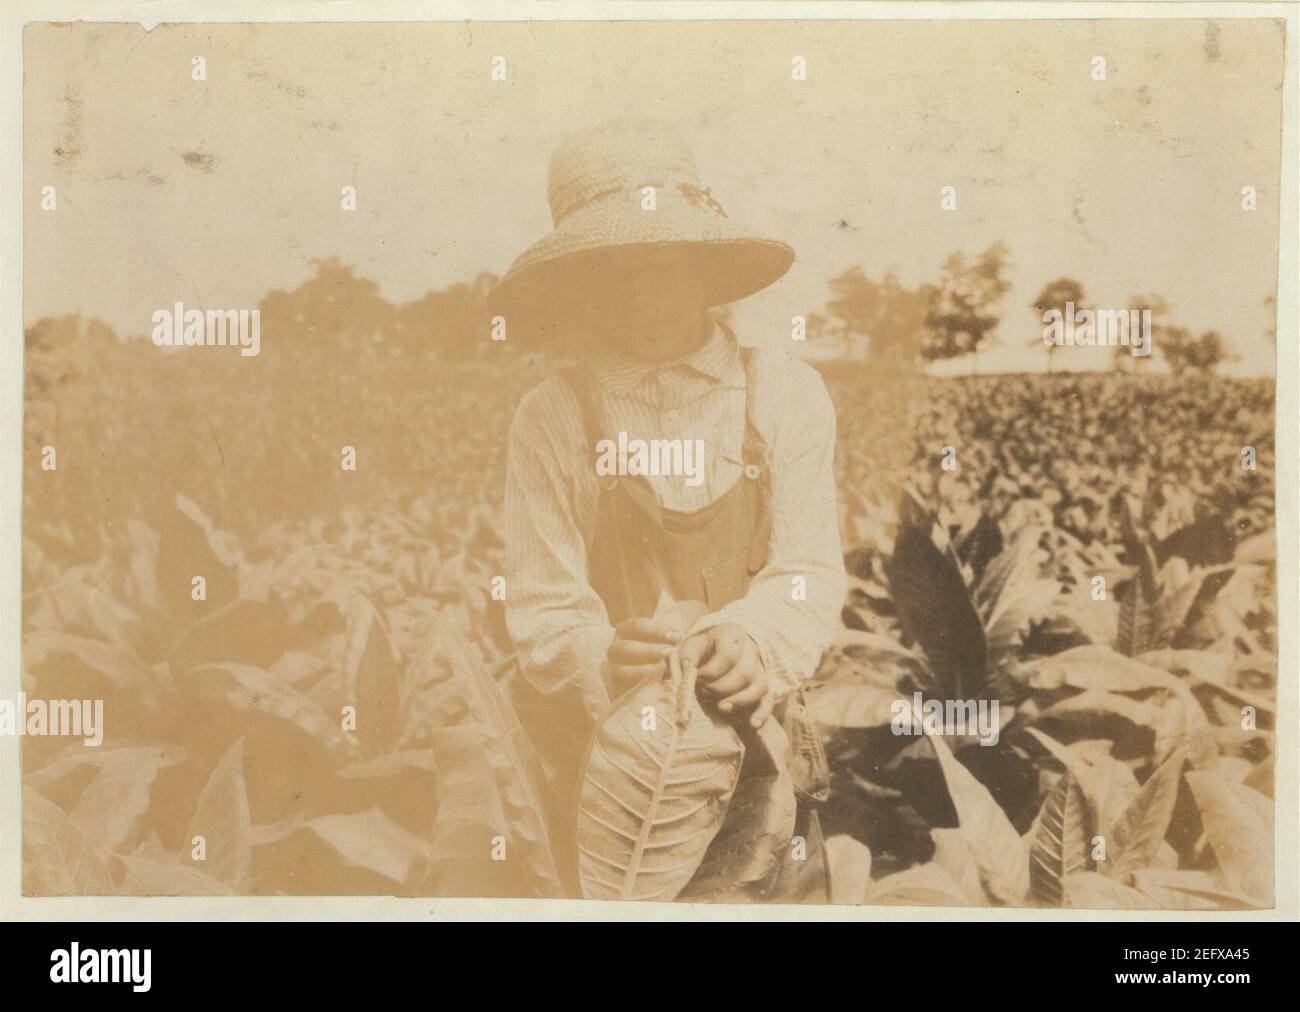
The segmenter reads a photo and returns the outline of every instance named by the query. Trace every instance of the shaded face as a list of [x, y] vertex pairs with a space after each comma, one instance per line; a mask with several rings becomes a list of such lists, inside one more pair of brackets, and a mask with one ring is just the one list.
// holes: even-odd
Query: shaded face
[[685, 254], [660, 253], [610, 262], [592, 276], [592, 285], [583, 293], [589, 328], [594, 339], [608, 346], [612, 345], [631, 357], [655, 361], [665, 361], [690, 351], [701, 339], [703, 320], [703, 284]]

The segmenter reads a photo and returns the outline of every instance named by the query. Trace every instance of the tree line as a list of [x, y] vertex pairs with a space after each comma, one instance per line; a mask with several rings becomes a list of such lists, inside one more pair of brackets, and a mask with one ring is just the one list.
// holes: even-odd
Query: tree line
[[[878, 280], [867, 275], [860, 265], [852, 266], [829, 282], [829, 297], [820, 310], [807, 315], [806, 338], [826, 346], [836, 358], [869, 359], [881, 365], [913, 368], [928, 363], [974, 355], [993, 341], [1011, 287], [1006, 275], [1011, 256], [1006, 245], [997, 241], [973, 257], [957, 250], [942, 263], [937, 281], [908, 288], [890, 271]], [[1153, 347], [1174, 374], [1209, 373], [1233, 358], [1222, 333], [1214, 329], [1198, 333], [1170, 321], [1170, 304], [1159, 294], [1131, 296], [1125, 309], [1150, 310]], [[1084, 307], [1088, 300], [1081, 281], [1063, 276], [1046, 284], [1030, 305], [1041, 316], [1054, 308], [1064, 315], [1068, 305]], [[1127, 346], [1113, 348], [1113, 369], [1138, 370], [1149, 358], [1132, 356]], [[1049, 373], [1053, 368], [1057, 346], [1045, 345]], [[1035, 332], [1028, 345], [1044, 344], [1041, 332]], [[1264, 300], [1266, 306], [1275, 307], [1275, 295]], [[1276, 341], [1275, 327], [1268, 332], [1270, 340]]]
[[[806, 337], [842, 360], [869, 360], [880, 366], [913, 369], [928, 363], [974, 355], [993, 342], [1011, 287], [1006, 275], [1011, 256], [1005, 244], [996, 242], [974, 256], [955, 251], [942, 263], [937, 281], [909, 288], [891, 271], [877, 280], [855, 264], [829, 282], [829, 296], [820, 310], [807, 314]], [[316, 272], [293, 290], [272, 290], [260, 300], [263, 332], [278, 337], [267, 349], [290, 342], [296, 352], [322, 340], [362, 356], [471, 360], [488, 354], [492, 312], [489, 296], [498, 279], [488, 271], [441, 289], [431, 289], [414, 301], [395, 305], [381, 295], [377, 284], [335, 258], [312, 261]], [[1170, 306], [1162, 296], [1154, 294], [1130, 297], [1126, 308], [1151, 310], [1153, 346], [1174, 374], [1211, 372], [1233, 357], [1220, 331], [1196, 332], [1170, 321]], [[39, 357], [60, 349], [117, 336], [103, 323], [72, 315], [40, 319], [25, 330], [27, 353]], [[1086, 291], [1079, 280], [1063, 276], [1047, 283], [1030, 305], [1038, 314], [1086, 304]], [[1136, 370], [1151, 359], [1131, 356], [1127, 348], [1115, 347], [1113, 368]], [[1057, 347], [1047, 346], [1048, 372], [1052, 370]], [[1264, 304], [1275, 307], [1275, 296], [1269, 295]], [[1041, 343], [1040, 331], [1028, 343]]]

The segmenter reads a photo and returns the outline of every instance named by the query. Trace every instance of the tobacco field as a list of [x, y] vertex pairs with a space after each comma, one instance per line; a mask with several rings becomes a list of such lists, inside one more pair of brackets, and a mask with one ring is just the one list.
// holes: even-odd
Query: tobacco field
[[[228, 348], [160, 350], [84, 330], [74, 342], [28, 340], [24, 477], [22, 687], [29, 697], [105, 699], [104, 745], [50, 736], [23, 739], [24, 890], [31, 894], [328, 894], [565, 896], [540, 762], [496, 679], [511, 648], [489, 583], [503, 568], [501, 507], [506, 434], [517, 399], [553, 367], [530, 358], [413, 359], [377, 342], [341, 354], [307, 340], [244, 360]], [[1234, 909], [1272, 906], [1276, 635], [1272, 383], [1209, 377], [1111, 374], [882, 380], [861, 364], [825, 370], [839, 418], [838, 473], [849, 589], [841, 634], [824, 658], [807, 697], [832, 769], [830, 796], [820, 812], [834, 901], [848, 903]], [[999, 742], [893, 734], [890, 703], [913, 696], [998, 700]], [[340, 468], [341, 448], [356, 448], [356, 471]], [[492, 860], [490, 840], [503, 838], [510, 859]], [[205, 600], [191, 597], [194, 574], [206, 579]], [[43, 448], [57, 450], [57, 468], [41, 469]], [[355, 731], [339, 725], [345, 707], [356, 708]]]

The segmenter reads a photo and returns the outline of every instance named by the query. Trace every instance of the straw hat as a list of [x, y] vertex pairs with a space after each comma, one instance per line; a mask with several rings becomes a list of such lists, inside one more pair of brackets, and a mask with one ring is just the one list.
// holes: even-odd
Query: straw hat
[[[711, 191], [701, 186], [695, 160], [680, 133], [666, 121], [632, 116], [571, 133], [553, 153], [548, 173], [548, 200], [555, 228], [517, 258], [494, 292], [500, 304], [542, 314], [559, 313], [582, 300], [583, 292], [655, 259], [687, 271], [703, 286], [705, 307], [737, 301], [775, 282], [789, 269], [795, 254], [786, 243], [754, 233], [730, 219]], [[646, 187], [653, 187], [653, 209], [649, 209]]]

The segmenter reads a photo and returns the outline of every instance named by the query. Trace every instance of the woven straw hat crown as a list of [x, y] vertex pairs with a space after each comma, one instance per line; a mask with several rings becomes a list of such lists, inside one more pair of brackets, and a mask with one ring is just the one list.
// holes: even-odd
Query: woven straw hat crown
[[670, 187], [683, 183], [699, 188], [698, 170], [691, 152], [679, 132], [666, 122], [637, 116], [571, 133], [560, 145], [551, 158], [548, 175], [548, 199], [554, 223], [558, 224], [572, 212], [597, 200], [621, 191], [640, 190], [645, 186]]
[[517, 258], [497, 289], [500, 297], [544, 313], [547, 301], [572, 297], [615, 260], [620, 271], [634, 271], [637, 259], [653, 252], [675, 258], [703, 287], [706, 306], [735, 301], [771, 284], [787, 271], [795, 255], [787, 244], [755, 233], [732, 220], [709, 189], [702, 187], [695, 158], [681, 133], [670, 123], [647, 117], [626, 117], [577, 131], [562, 140], [549, 162], [547, 195], [555, 229]]

